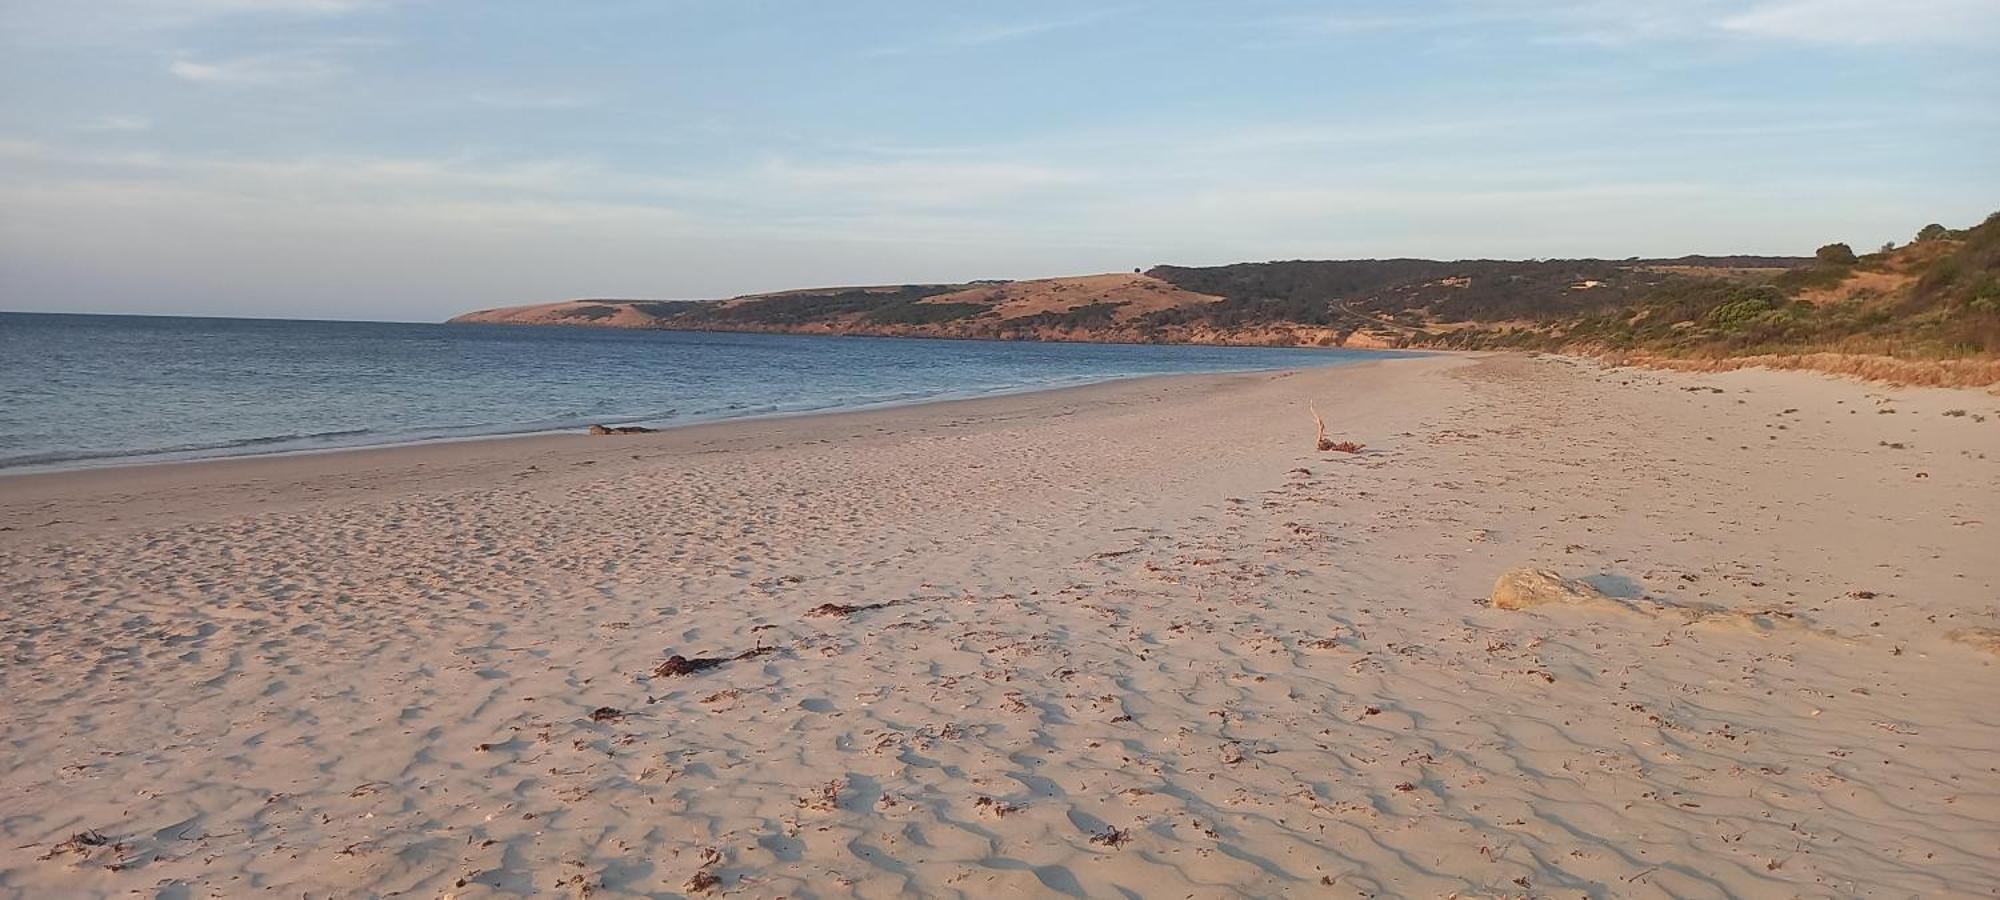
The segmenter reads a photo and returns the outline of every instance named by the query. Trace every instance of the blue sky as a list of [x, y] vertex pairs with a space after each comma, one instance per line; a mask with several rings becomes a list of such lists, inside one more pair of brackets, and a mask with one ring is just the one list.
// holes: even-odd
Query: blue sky
[[2000, 0], [1800, 0], [1117, 3], [782, 2], [778, 0], [598, 0], [578, 3], [411, 0], [0, 0], [0, 308], [430, 320], [469, 308], [585, 296], [695, 298], [807, 285], [1034, 276], [1279, 258], [1607, 256], [1806, 252], [1831, 239], [1871, 248], [1933, 221], [1968, 225], [2000, 207]]

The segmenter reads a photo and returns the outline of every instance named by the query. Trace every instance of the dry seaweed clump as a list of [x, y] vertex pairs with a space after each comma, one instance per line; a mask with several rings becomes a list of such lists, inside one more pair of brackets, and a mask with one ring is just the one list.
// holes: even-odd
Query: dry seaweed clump
[[657, 677], [672, 677], [696, 674], [719, 666], [729, 660], [723, 657], [697, 657], [691, 658], [679, 655], [672, 655], [656, 667], [652, 673]]
[[974, 802], [974, 806], [984, 810], [997, 817], [1003, 817], [1018, 811], [1022, 808], [1015, 804], [1003, 801], [987, 796], [980, 796]]
[[108, 837], [92, 828], [72, 835], [65, 840], [55, 845], [39, 859], [48, 860], [64, 854], [86, 854], [93, 848], [104, 846], [110, 842]]
[[1114, 848], [1120, 848], [1131, 841], [1131, 832], [1114, 827], [1108, 826], [1104, 830], [1092, 835], [1089, 839], [1091, 844]]
[[867, 604], [855, 604], [825, 603], [808, 611], [806, 615], [813, 617], [844, 617], [867, 611], [884, 608], [893, 605], [892, 601]]
[[818, 811], [831, 811], [837, 809], [840, 801], [842, 786], [841, 780], [833, 780], [825, 783], [797, 801], [798, 807]]
[[1358, 453], [1365, 449], [1365, 444], [1349, 441], [1334, 441], [1329, 437], [1324, 419], [1309, 402], [1308, 406], [1316, 425], [1315, 445], [1317, 450], [1323, 452], [1335, 452]]
[[697, 674], [720, 666], [727, 662], [753, 659], [777, 652], [777, 647], [758, 647], [729, 657], [687, 657], [680, 655], [673, 655], [655, 667], [652, 674], [656, 677], [673, 677]]

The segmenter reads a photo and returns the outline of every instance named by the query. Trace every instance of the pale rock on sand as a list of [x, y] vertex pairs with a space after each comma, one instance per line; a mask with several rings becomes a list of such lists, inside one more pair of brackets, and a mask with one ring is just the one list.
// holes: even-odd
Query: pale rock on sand
[[1538, 569], [1514, 569], [1502, 574], [1490, 594], [1489, 604], [1496, 609], [1518, 610], [1547, 605], [1566, 605], [1570, 606], [1608, 604], [1613, 602], [1607, 595], [1584, 582], [1568, 579], [1550, 571]]

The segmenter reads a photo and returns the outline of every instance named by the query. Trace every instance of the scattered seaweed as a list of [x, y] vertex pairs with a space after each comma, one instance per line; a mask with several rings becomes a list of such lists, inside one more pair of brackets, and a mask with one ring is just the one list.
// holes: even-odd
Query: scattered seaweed
[[798, 799], [797, 804], [801, 808], [818, 811], [832, 811], [838, 808], [842, 790], [842, 782], [838, 780], [831, 780], [822, 785], [809, 794]]
[[974, 806], [985, 810], [997, 817], [1003, 817], [1021, 810], [1020, 806], [986, 796], [980, 796], [974, 802]]
[[39, 859], [48, 860], [63, 854], [86, 854], [93, 848], [103, 846], [110, 842], [108, 837], [92, 828], [73, 834], [63, 841], [55, 845]]
[[690, 658], [679, 655], [672, 655], [654, 669], [653, 675], [657, 677], [676, 677], [696, 674], [720, 666], [730, 660], [724, 657], [700, 657]]
[[1113, 848], [1119, 848], [1130, 842], [1131, 836], [1129, 831], [1107, 825], [1103, 831], [1094, 834], [1088, 839], [1091, 844]]
[[676, 654], [671, 656], [654, 668], [652, 675], [656, 677], [677, 677], [697, 674], [720, 666], [728, 662], [753, 659], [777, 652], [779, 648], [775, 647], [760, 646], [731, 656], [701, 657], [688, 657]]
[[854, 615], [858, 613], [893, 606], [895, 601], [886, 601], [872, 604], [854, 604], [824, 603], [808, 611], [806, 615], [812, 617], [845, 617]]

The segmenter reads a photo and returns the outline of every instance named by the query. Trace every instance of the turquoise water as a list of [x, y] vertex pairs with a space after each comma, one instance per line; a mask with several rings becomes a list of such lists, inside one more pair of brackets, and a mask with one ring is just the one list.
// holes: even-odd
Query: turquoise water
[[1378, 355], [1364, 351], [967, 341], [498, 326], [0, 313], [0, 469], [43, 468], [308, 450], [580, 428], [588, 423], [669, 425], [726, 418], [851, 408], [1086, 383], [1139, 375], [1289, 368], [1335, 364]]

